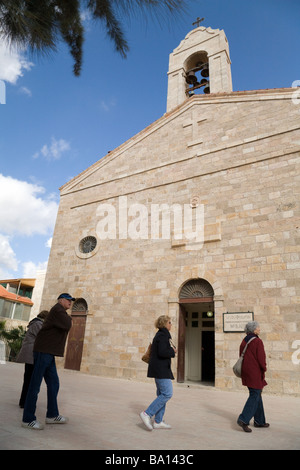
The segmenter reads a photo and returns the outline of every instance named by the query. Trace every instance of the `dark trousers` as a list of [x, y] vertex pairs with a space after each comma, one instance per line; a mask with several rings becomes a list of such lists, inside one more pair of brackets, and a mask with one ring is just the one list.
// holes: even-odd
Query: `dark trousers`
[[253, 416], [255, 422], [260, 425], [265, 424], [265, 419], [263, 403], [261, 394], [263, 390], [259, 389], [248, 388], [249, 392], [249, 396], [247, 401], [242, 412], [239, 417], [238, 420], [243, 422], [244, 424], [248, 425]]
[[25, 403], [28, 390], [30, 382], [34, 367], [34, 364], [31, 364], [25, 363], [25, 368], [24, 372], [23, 385], [19, 402], [19, 406], [22, 408], [24, 408]]
[[57, 396], [59, 389], [59, 379], [57, 373], [55, 361], [55, 355], [38, 352], [34, 352], [34, 367], [25, 403], [23, 417], [23, 422], [28, 423], [36, 420], [35, 412], [38, 395], [43, 378], [44, 378], [47, 386], [47, 417], [52, 418], [58, 416], [59, 414], [57, 403]]

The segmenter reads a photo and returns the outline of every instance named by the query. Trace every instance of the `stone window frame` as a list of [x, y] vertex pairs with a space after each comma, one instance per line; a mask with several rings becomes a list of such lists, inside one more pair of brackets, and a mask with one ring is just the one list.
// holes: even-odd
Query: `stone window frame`
[[[92, 257], [96, 255], [100, 249], [100, 245], [99, 240], [95, 232], [91, 232], [87, 233], [82, 233], [80, 237], [77, 240], [77, 242], [75, 248], [75, 252], [77, 257], [81, 259], [87, 259]], [[96, 239], [97, 243], [95, 247], [92, 251], [87, 253], [83, 253], [80, 249], [80, 245], [85, 238], [87, 238], [88, 237], [93, 237]]]

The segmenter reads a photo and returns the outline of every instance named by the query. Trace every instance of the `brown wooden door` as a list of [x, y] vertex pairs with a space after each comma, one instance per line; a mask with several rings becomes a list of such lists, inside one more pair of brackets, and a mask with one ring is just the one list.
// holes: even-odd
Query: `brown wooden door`
[[72, 312], [72, 325], [71, 329], [69, 333], [66, 356], [64, 368], [74, 370], [80, 370], [81, 361], [82, 357], [83, 345], [85, 332], [86, 318], [86, 312]]

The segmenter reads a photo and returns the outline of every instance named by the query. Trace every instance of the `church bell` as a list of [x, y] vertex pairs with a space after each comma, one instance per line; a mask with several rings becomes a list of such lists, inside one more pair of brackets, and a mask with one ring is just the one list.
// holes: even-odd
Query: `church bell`
[[[187, 71], [185, 78], [187, 84], [191, 86], [188, 91], [188, 96], [192, 96], [195, 94], [193, 90], [202, 88], [204, 94], [210, 94], [209, 79], [209, 72], [208, 63], [198, 62], [195, 67]], [[202, 78], [198, 83], [198, 79], [196, 73], [201, 74]]]
[[186, 77], [186, 81], [187, 83], [192, 85], [195, 86], [197, 82], [197, 78], [194, 71], [188, 71]]
[[209, 71], [208, 64], [205, 64], [202, 69], [201, 71], [201, 75], [206, 78], [209, 76]]

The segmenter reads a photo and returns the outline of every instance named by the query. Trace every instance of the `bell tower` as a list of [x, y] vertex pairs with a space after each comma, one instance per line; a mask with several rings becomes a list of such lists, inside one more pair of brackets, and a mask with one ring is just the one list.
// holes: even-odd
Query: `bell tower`
[[232, 91], [231, 67], [228, 42], [223, 30], [207, 28], [199, 26], [188, 33], [184, 40], [183, 39], [179, 45], [170, 55], [169, 61], [168, 82], [167, 113], [195, 94], [225, 93]]

